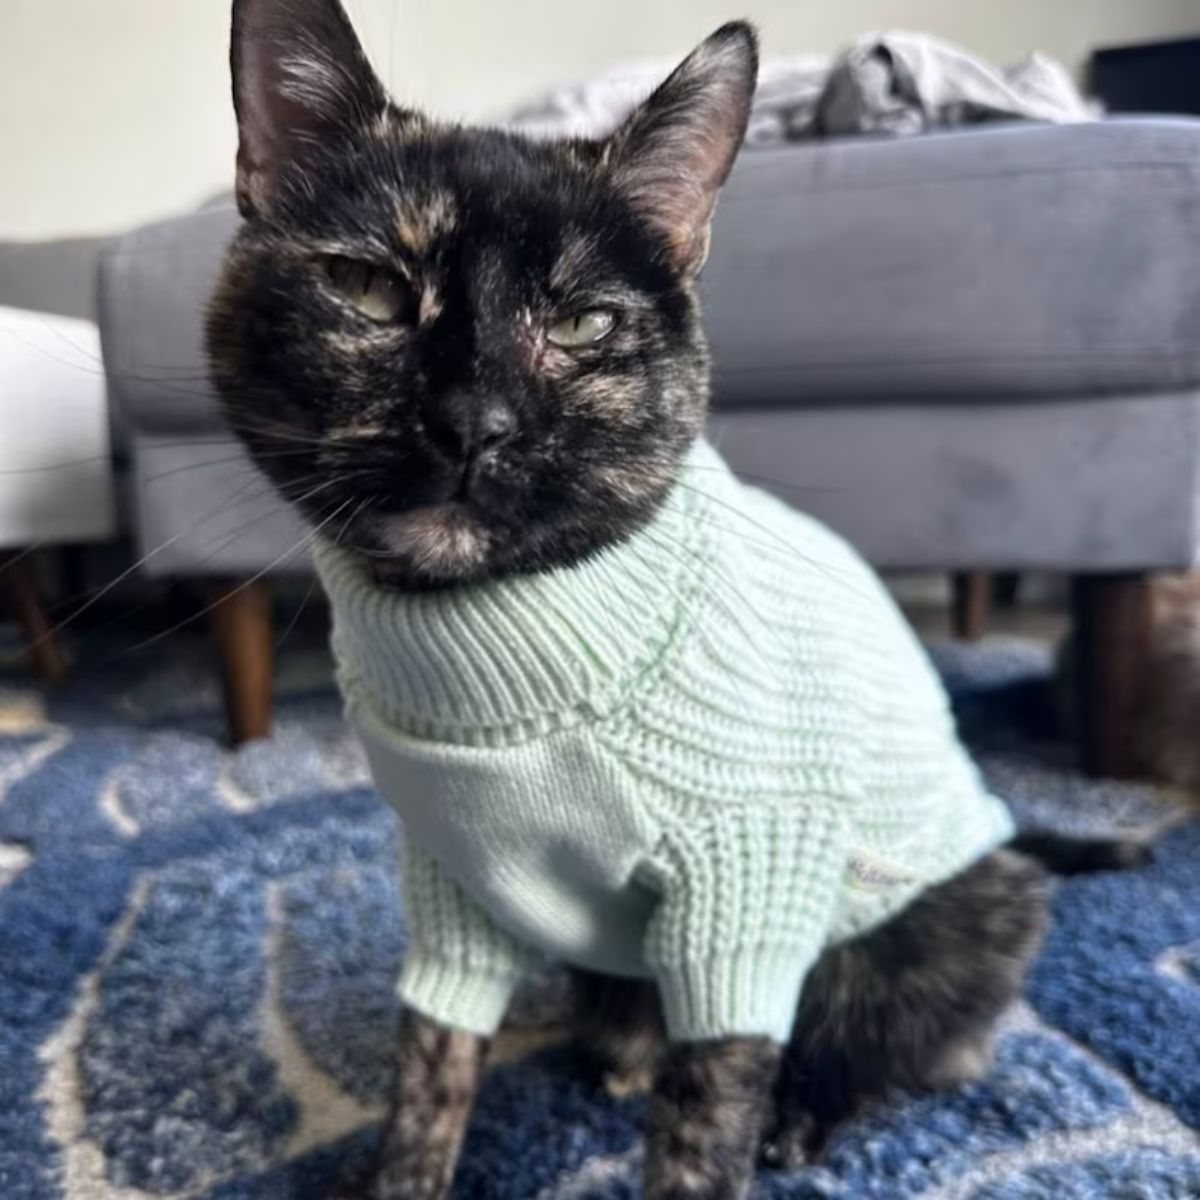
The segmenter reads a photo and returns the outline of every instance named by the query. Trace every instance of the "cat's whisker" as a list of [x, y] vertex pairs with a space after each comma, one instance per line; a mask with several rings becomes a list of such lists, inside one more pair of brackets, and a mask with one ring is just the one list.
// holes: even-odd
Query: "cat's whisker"
[[[61, 328], [44, 317], [36, 316], [35, 318], [45, 331], [55, 337], [75, 353], [90, 361], [97, 366], [103, 368], [104, 364], [102, 355], [96, 353], [91, 349], [72, 338]], [[8, 332], [15, 332], [9, 328]]]
[[[295, 511], [295, 507], [342, 481], [326, 479], [318, 473], [302, 476], [295, 482], [300, 485], [315, 478], [322, 478], [321, 483], [294, 499], [280, 494], [280, 489], [268, 481], [265, 489], [243, 499], [255, 502], [275, 496], [279, 501], [249, 520], [243, 522], [223, 541], [213, 550], [196, 561], [195, 566], [204, 566], [234, 544], [250, 529], [288, 509]], [[220, 534], [200, 543], [206, 551]]]
[[[287, 506], [281, 501], [248, 521], [244, 522], [230, 535], [214, 548], [210, 549], [216, 538], [210, 537], [200, 543], [207, 552], [192, 561], [193, 574], [200, 574], [196, 569], [204, 566], [216, 559], [249, 531], [266, 519], [278, 515]], [[146, 600], [95, 626], [81, 641], [86, 642], [88, 636], [107, 632], [127, 623], [133, 618], [158, 607], [160, 600], [155, 594]], [[249, 499], [264, 499], [276, 490], [269, 486]]]
[[[849, 588], [852, 584], [851, 576], [832, 571], [827, 564], [800, 551], [776, 531], [702, 486], [685, 478], [687, 471], [672, 480], [666, 490], [674, 488], [693, 493], [718, 508], [730, 513], [753, 532], [724, 523], [711, 514], [700, 519], [715, 529], [738, 538], [745, 544], [765, 550], [782, 550], [804, 565]], [[619, 467], [625, 473], [636, 474], [638, 470], [636, 463], [632, 470], [612, 459], [597, 457], [591, 462], [604, 466]], [[641, 473], [651, 482], [660, 482], [660, 476], [647, 468]], [[663, 460], [677, 468], [682, 466], [677, 459]], [[584, 499], [588, 496], [586, 483], [581, 484]], [[754, 538], [753, 533], [761, 534], [764, 538]]]
[[57, 365], [97, 378], [105, 379], [106, 373], [102, 366], [94, 366], [96, 359], [86, 363], [63, 357], [50, 351], [43, 343], [37, 342], [25, 336], [12, 327], [5, 324], [0, 330], [9, 337], [24, 344], [31, 350]]
[[318, 579], [315, 573], [308, 585], [296, 611], [287, 625], [274, 643], [274, 652], [278, 653], [296, 627], [312, 596], [318, 584]]
[[255, 479], [229, 497], [224, 498], [217, 507], [202, 515], [198, 520], [164, 540], [123, 570], [97, 590], [89, 594], [88, 598], [64, 618], [24, 646], [26, 651], [47, 641], [65, 629], [123, 582], [163, 552], [193, 532], [200, 521], [211, 519], [241, 502], [250, 487], [262, 483], [261, 479]]
[[[850, 573], [831, 570], [828, 564], [812, 556], [801, 553], [775, 530], [752, 517], [747, 513], [705, 490], [680, 479], [676, 486], [691, 491], [735, 516], [756, 531], [766, 535], [769, 542], [754, 541], [741, 531], [709, 518], [704, 522], [718, 530], [742, 539], [744, 543], [766, 550], [782, 550], [806, 566], [819, 572], [828, 579], [842, 586], [850, 587], [853, 581]], [[866, 593], [853, 588], [855, 594], [865, 598]]]
[[[207, 374], [201, 371], [187, 376], [181, 374], [171, 376], [101, 365], [99, 360], [80, 362], [52, 352], [43, 344], [31, 341], [7, 327], [4, 331], [17, 339], [27, 343], [28, 347], [55, 364], [93, 378], [152, 386], [171, 393], [198, 399], [212, 399], [212, 388]], [[181, 384], [194, 383], [197, 387], [180, 387]]]
[[[241, 463], [249, 469], [258, 470], [244, 452], [213, 459], [204, 459], [191, 462], [143, 477], [146, 483], [151, 483], [192, 471]], [[292, 449], [288, 450], [266, 451], [255, 456], [260, 459], [270, 459], [313, 454], [310, 450]]]
[[272, 559], [269, 563], [218, 600], [211, 602], [199, 611], [173, 624], [167, 628], [124, 649], [123, 653], [130, 654], [148, 648], [190, 624], [208, 615], [219, 605], [244, 591], [311, 544], [320, 534], [322, 530], [353, 502], [351, 498], [344, 501], [283, 553]]
[[[718, 608], [735, 626], [747, 644], [767, 669], [769, 674], [776, 674], [779, 665], [766, 657], [760, 641], [753, 636], [725, 592], [730, 589], [739, 600], [745, 601], [744, 595], [734, 579], [727, 572], [722, 573], [716, 564], [702, 558], [694, 548], [668, 538], [649, 535], [650, 540], [659, 550], [669, 554], [694, 576], [699, 576], [702, 567], [711, 569], [726, 587], [712, 590], [707, 598], [710, 603], [715, 602]], [[745, 611], [757, 619], [761, 630], [767, 628], [764, 618], [748, 603], [744, 603]], [[682, 597], [676, 596], [682, 603]]]
[[302, 497], [295, 497], [291, 495], [291, 490], [295, 485], [293, 480], [276, 486], [282, 496], [298, 506], [313, 495], [330, 487], [345, 485], [364, 476], [370, 476], [372, 472], [365, 470], [340, 471], [330, 477], [325, 470], [317, 470], [300, 478], [304, 479], [323, 478], [324, 482], [316, 489]]
[[[663, 467], [675, 472], [686, 464], [677, 456], [665, 456], [659, 459], [638, 452], [635, 461], [625, 461], [608, 456], [581, 455], [577, 461], [594, 466], [610, 467], [630, 474], [640, 472], [651, 479], [659, 477], [653, 468]], [[831, 485], [807, 485], [735, 469], [734, 473], [741, 479], [769, 489], [777, 489], [798, 494], [828, 494], [845, 492], [848, 488]], [[724, 474], [726, 466], [687, 462], [686, 469], [690, 472], [694, 471]]]
[[[87, 593], [87, 598], [75, 609], [28, 645], [35, 645], [65, 630], [120, 584], [162, 552], [184, 537], [195, 533], [202, 522], [214, 519], [236, 505], [280, 495], [279, 490], [257, 471], [254, 477], [214, 509], [208, 511], [186, 528], [159, 544], [96, 591]], [[323, 473], [314, 473], [304, 478], [311, 479], [321, 477], [321, 483], [291, 500], [285, 498], [240, 525], [212, 549], [212, 544], [220, 534], [199, 542], [199, 548], [205, 552], [194, 562], [193, 567], [201, 567], [219, 556], [254, 527], [294, 504], [303, 503], [329, 488], [347, 481], [344, 475], [324, 479]], [[151, 599], [100, 625], [95, 632], [104, 632], [155, 606], [157, 600]]]
[[113, 456], [105, 454], [26, 467], [0, 469], [0, 476], [15, 476], [34, 475], [44, 472], [51, 472], [69, 470], [98, 463], [111, 463]]
[[300, 444], [318, 447], [323, 447], [328, 443], [326, 438], [313, 435], [281, 423], [256, 423], [239, 416], [227, 416], [224, 421], [233, 431], [272, 441]]

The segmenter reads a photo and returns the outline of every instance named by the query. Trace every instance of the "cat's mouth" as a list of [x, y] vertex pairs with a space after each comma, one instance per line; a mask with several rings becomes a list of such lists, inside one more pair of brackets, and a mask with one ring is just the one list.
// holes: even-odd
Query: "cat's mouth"
[[406, 571], [429, 579], [451, 580], [474, 573], [485, 561], [491, 540], [489, 531], [467, 505], [456, 500], [379, 516], [375, 521], [375, 532], [384, 555]]

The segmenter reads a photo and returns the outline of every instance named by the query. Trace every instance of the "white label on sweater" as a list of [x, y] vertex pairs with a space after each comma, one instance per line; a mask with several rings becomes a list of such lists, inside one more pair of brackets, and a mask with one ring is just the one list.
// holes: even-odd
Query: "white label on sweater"
[[882, 891], [919, 882], [919, 878], [894, 864], [860, 851], [854, 851], [850, 857], [847, 869], [847, 879], [850, 886], [869, 891]]

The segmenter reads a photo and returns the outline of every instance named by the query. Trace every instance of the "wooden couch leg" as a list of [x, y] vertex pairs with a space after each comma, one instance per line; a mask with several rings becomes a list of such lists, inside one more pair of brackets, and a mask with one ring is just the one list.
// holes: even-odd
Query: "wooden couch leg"
[[267, 584], [256, 582], [220, 587], [210, 595], [210, 616], [220, 655], [230, 736], [234, 745], [269, 734], [271, 725], [272, 695], [272, 649], [271, 594]]
[[1074, 626], [1077, 699], [1083, 768], [1092, 776], [1130, 779], [1140, 774], [1135, 734], [1140, 709], [1145, 700], [1151, 627], [1151, 599], [1148, 574], [1140, 573], [1077, 576], [1073, 581], [1072, 602]]
[[28, 642], [30, 660], [37, 674], [47, 682], [57, 686], [66, 676], [66, 662], [42, 603], [40, 590], [28, 553], [19, 553], [0, 559], [0, 581], [6, 593], [14, 615]]
[[986, 634], [991, 603], [993, 578], [990, 572], [979, 570], [956, 572], [953, 578], [953, 632], [955, 637], [966, 640], [978, 640]]

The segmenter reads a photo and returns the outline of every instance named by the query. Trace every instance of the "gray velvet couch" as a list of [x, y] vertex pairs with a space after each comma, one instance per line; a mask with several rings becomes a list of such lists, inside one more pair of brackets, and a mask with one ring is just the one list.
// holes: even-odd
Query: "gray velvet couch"
[[[736, 468], [842, 531], [880, 568], [1050, 568], [1076, 577], [1087, 761], [1094, 770], [1122, 773], [1132, 768], [1126, 727], [1139, 693], [1148, 607], [1144, 578], [1149, 571], [1191, 566], [1200, 551], [1200, 333], [1200, 121], [1148, 119], [1053, 127], [1007, 126], [889, 141], [857, 140], [745, 152], [718, 209], [704, 289], [716, 367], [712, 434]], [[104, 250], [100, 272], [100, 316], [111, 391], [129, 458], [131, 514], [150, 573], [236, 582], [306, 568], [301, 555], [286, 553], [303, 534], [226, 437], [203, 379], [200, 338], [203, 303], [238, 217], [231, 205], [219, 205], [129, 233]], [[258, 733], [265, 719], [260, 621], [266, 606], [250, 587], [217, 606], [237, 730]], [[257, 646], [255, 683], [241, 686], [247, 646]]]

